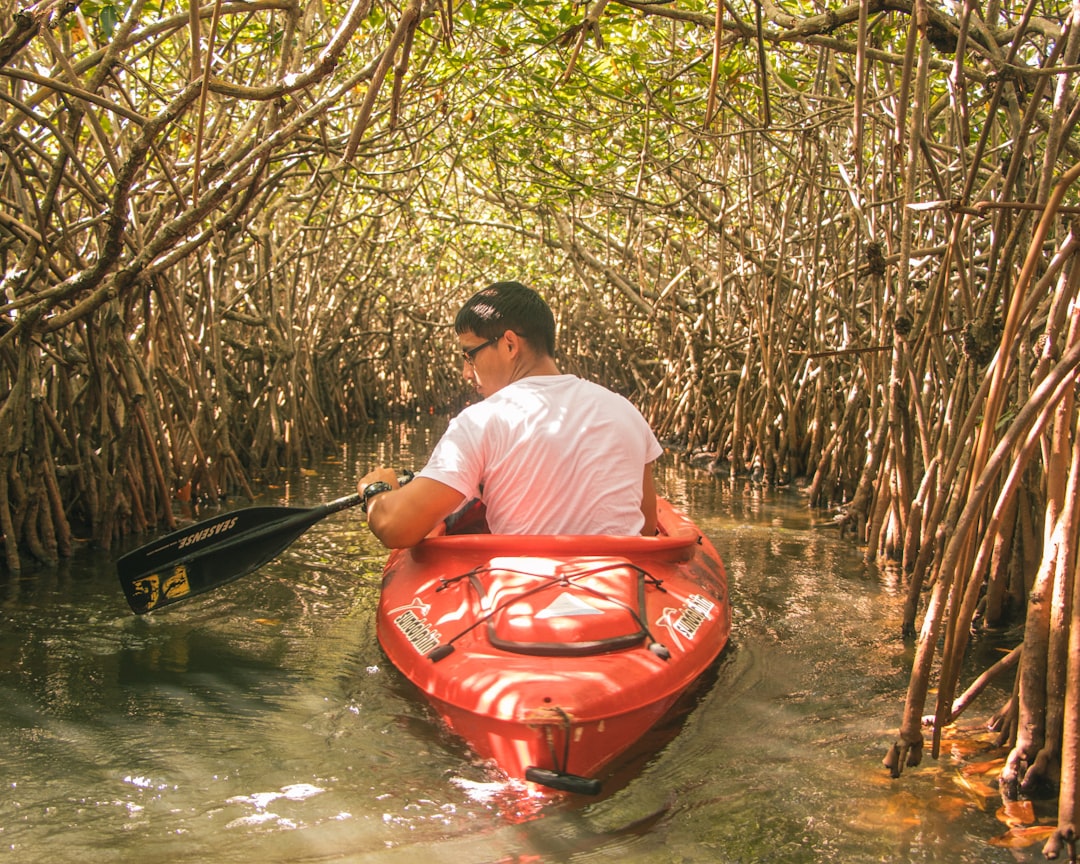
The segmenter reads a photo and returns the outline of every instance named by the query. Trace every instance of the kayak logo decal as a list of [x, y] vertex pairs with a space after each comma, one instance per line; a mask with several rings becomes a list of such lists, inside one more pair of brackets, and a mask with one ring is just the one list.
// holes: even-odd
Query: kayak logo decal
[[687, 599], [683, 606], [678, 609], [666, 607], [656, 623], [668, 630], [674, 638], [675, 643], [681, 648], [680, 635], [691, 641], [695, 639], [697, 632], [706, 621], [712, 620], [713, 614], [717, 604], [705, 596], [698, 594], [692, 594]]
[[427, 621], [426, 616], [430, 609], [430, 604], [425, 604], [420, 598], [416, 598], [411, 604], [391, 610], [390, 614], [395, 625], [419, 654], [426, 655], [441, 644], [441, 633]]
[[536, 619], [598, 615], [602, 616], [603, 612], [590, 605], [585, 601], [574, 595], [564, 592], [557, 597], [549, 606], [535, 614]]
[[163, 578], [158, 574], [153, 574], [133, 581], [133, 602], [141, 602], [145, 612], [154, 608], [163, 602], [177, 600], [190, 594], [191, 589], [186, 566], [178, 563], [174, 568], [172, 574]]

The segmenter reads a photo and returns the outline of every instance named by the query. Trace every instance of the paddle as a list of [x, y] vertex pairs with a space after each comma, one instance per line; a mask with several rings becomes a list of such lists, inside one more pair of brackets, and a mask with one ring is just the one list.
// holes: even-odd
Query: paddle
[[131, 609], [139, 615], [206, 592], [244, 576], [272, 560], [315, 523], [329, 515], [360, 504], [363, 496], [353, 494], [312, 508], [269, 506], [258, 506], [237, 510], [208, 519], [155, 540], [124, 555], [117, 562], [119, 580]]

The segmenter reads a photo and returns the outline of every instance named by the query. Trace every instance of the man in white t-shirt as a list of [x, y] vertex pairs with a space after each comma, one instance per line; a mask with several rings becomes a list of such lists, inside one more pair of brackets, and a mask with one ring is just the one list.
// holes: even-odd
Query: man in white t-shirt
[[470, 297], [456, 317], [455, 328], [462, 351], [463, 375], [484, 399], [455, 416], [424, 467], [407, 486], [399, 487], [394, 470], [382, 467], [371, 471], [357, 482], [371, 530], [389, 548], [413, 546], [464, 502], [477, 497], [485, 503], [488, 525], [494, 534], [654, 534], [656, 529], [656, 497], [651, 466], [663, 451], [644, 418], [626, 398], [576, 376], [561, 374], [554, 358], [555, 325], [551, 310], [536, 292], [517, 282], [499, 282]]

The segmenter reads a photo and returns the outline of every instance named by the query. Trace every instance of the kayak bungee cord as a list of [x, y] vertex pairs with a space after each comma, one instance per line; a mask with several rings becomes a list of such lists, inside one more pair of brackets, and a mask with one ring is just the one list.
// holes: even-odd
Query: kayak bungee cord
[[440, 592], [464, 579], [469, 579], [482, 603], [486, 598], [475, 578], [485, 573], [507, 573], [530, 578], [544, 579], [548, 581], [507, 599], [484, 613], [468, 626], [442, 644], [429, 651], [426, 656], [433, 662], [438, 662], [453, 653], [455, 642], [512, 605], [551, 588], [572, 585], [626, 611], [640, 628], [640, 633], [632, 634], [634, 642], [648, 638], [650, 651], [662, 660], [670, 659], [670, 650], [653, 637], [652, 633], [638, 610], [616, 597], [587, 585], [581, 584], [578, 580], [621, 568], [628, 569], [642, 578], [642, 591], [645, 584], [650, 584], [662, 593], [667, 593], [662, 581], [640, 567], [628, 562], [620, 562], [569, 575], [563, 574], [558, 576], [534, 573], [502, 567], [481, 566], [453, 577], [443, 578], [436, 591]]

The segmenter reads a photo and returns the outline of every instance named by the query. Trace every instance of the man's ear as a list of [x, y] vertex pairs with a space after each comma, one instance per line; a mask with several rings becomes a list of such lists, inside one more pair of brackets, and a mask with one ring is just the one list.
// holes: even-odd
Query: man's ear
[[503, 335], [503, 339], [510, 350], [511, 357], [517, 356], [522, 350], [524, 343], [523, 338], [513, 330], [506, 330]]

